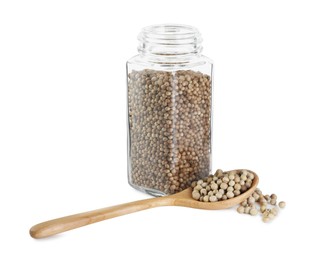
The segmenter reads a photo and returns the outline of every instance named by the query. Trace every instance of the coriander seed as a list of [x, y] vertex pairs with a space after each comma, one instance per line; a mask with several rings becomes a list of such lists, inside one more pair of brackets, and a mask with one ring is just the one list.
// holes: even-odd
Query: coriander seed
[[248, 214], [250, 213], [251, 207], [247, 206], [245, 208], [245, 213]]
[[226, 190], [228, 188], [228, 184], [223, 182], [223, 183], [220, 184], [220, 188], [224, 190]]
[[217, 197], [213, 195], [209, 197], [210, 202], [216, 202], [217, 201]]
[[254, 216], [258, 214], [258, 212], [256, 208], [252, 208], [249, 213], [250, 213], [250, 215]]
[[276, 200], [275, 199], [271, 199], [270, 202], [271, 205], [276, 205]]
[[194, 190], [192, 193], [192, 195], [193, 199], [198, 200], [200, 197], [200, 193], [198, 191]]
[[245, 210], [243, 206], [239, 206], [237, 209], [237, 212], [241, 214], [244, 213]]

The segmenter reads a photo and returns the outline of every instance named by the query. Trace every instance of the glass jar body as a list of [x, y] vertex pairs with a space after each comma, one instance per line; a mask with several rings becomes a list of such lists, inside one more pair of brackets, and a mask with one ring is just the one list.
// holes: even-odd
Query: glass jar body
[[212, 62], [200, 54], [187, 55], [187, 59], [180, 62], [172, 61], [172, 56], [168, 55], [156, 56], [140, 55], [134, 57], [127, 62], [127, 98], [128, 126], [128, 176], [129, 184], [139, 190], [157, 196], [177, 193], [189, 187], [193, 181], [207, 176], [211, 170], [212, 122]]

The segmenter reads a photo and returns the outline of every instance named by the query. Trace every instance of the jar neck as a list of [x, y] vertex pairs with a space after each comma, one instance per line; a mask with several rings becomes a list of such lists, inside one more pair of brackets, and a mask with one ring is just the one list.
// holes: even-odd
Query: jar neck
[[138, 51], [142, 57], [155, 62], [165, 62], [169, 63], [182, 62], [186, 62], [192, 59], [196, 56], [200, 56], [202, 49], [201, 42], [202, 44], [202, 39], [200, 34], [196, 28], [185, 25], [166, 24], [162, 25], [156, 25], [150, 26], [143, 28], [141, 32], [138, 37], [139, 42]]

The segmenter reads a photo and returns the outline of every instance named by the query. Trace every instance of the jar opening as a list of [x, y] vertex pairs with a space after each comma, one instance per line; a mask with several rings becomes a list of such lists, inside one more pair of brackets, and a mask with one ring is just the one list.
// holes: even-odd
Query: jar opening
[[164, 24], [162, 25], [154, 25], [143, 28], [141, 32], [138, 37], [139, 42], [138, 51], [143, 55], [166, 55], [170, 56], [175, 55], [181, 56], [201, 53], [202, 49], [201, 43], [202, 41], [201, 35], [197, 29], [191, 26], [186, 25], [168, 24]]

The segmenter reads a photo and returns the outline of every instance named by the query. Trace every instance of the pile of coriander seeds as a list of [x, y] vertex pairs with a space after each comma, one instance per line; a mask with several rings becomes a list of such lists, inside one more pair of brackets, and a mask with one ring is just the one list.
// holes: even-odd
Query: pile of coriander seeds
[[228, 172], [224, 172], [219, 168], [214, 175], [210, 175], [202, 180], [194, 181], [191, 185], [193, 189], [192, 194], [192, 198], [199, 201], [208, 202], [213, 202], [230, 199], [234, 197], [239, 195], [247, 190], [252, 186], [252, 182], [254, 178], [254, 174], [246, 170], [243, 170], [238, 172], [234, 171]]
[[275, 194], [267, 195], [263, 195], [261, 190], [257, 188], [255, 191], [247, 200], [243, 201], [237, 209], [237, 212], [243, 214], [243, 213], [252, 215], [253, 216], [257, 215], [259, 211], [262, 215], [262, 221], [266, 223], [272, 220], [278, 215], [279, 209], [279, 208], [283, 209], [286, 205], [287, 204], [283, 201], [282, 201], [277, 204], [277, 195]]
[[160, 191], [166, 194], [173, 194], [189, 187], [193, 181], [208, 175], [210, 170], [211, 136], [211, 112], [212, 100], [211, 79], [209, 75], [190, 70], [180, 70], [172, 72], [146, 69], [141, 71], [131, 71], [128, 75], [128, 104], [129, 126], [129, 154], [131, 162], [129, 172], [130, 184], [143, 188]]

